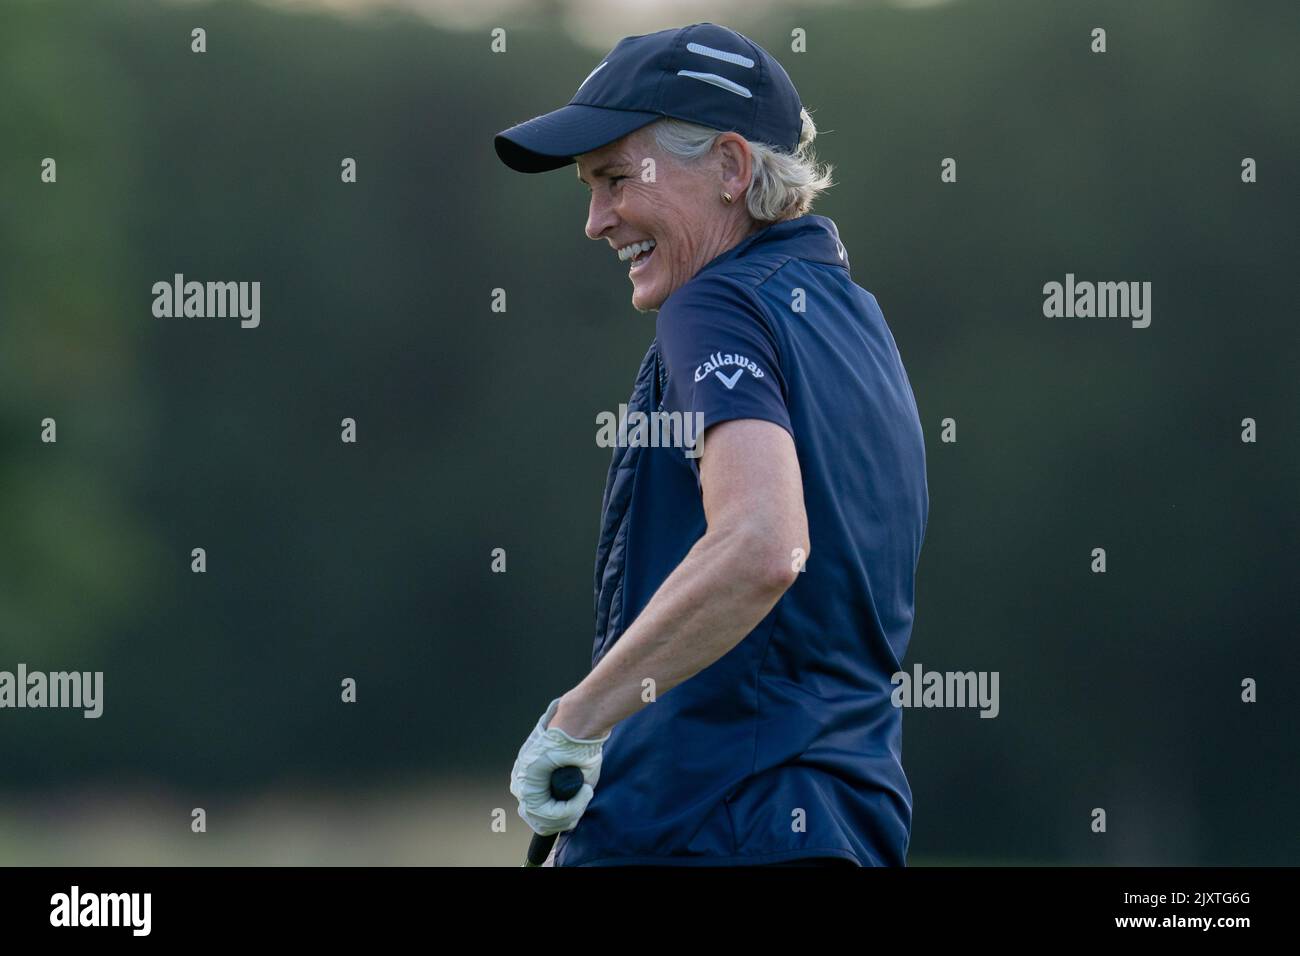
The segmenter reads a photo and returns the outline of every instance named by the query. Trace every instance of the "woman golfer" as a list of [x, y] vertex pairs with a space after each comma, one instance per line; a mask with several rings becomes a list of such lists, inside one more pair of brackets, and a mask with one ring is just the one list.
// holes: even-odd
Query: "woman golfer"
[[[568, 105], [497, 134], [496, 153], [512, 169], [536, 173], [574, 164], [591, 197], [586, 233], [628, 264], [635, 309], [656, 314], [653, 340], [637, 374], [628, 410], [690, 417], [705, 429], [695, 450], [631, 440], [615, 449], [605, 490], [595, 572], [596, 628], [592, 671], [576, 686], [552, 702], [519, 752], [510, 783], [523, 818], [537, 834], [559, 834], [552, 865], [741, 865], [779, 863], [905, 864], [911, 826], [911, 792], [901, 764], [901, 712], [891, 704], [891, 676], [901, 669], [913, 619], [914, 577], [928, 514], [923, 436], [909, 380], [876, 299], [852, 281], [847, 253], [833, 221], [809, 210], [830, 179], [810, 155], [815, 127], [784, 69], [752, 40], [716, 24], [701, 24], [621, 40], [585, 79]], [[559, 802], [548, 791], [552, 769], [581, 767], [586, 783], [574, 798]]]

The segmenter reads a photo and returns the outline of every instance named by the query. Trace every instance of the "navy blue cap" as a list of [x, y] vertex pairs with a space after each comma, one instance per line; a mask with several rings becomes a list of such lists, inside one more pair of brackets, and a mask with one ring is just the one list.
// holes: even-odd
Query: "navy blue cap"
[[575, 156], [604, 146], [660, 118], [670, 117], [740, 134], [747, 139], [792, 153], [797, 148], [802, 128], [800, 96], [782, 66], [755, 42], [728, 28], [708, 22], [622, 39], [585, 79], [567, 105], [496, 134], [494, 142], [499, 159], [516, 171], [538, 173], [571, 165]]

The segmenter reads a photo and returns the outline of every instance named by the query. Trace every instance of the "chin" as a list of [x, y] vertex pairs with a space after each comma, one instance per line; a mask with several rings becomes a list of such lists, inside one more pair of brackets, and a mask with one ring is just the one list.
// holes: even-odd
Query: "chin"
[[632, 296], [632, 307], [640, 312], [651, 312], [659, 309], [666, 297], [652, 290], [643, 293], [638, 290]]

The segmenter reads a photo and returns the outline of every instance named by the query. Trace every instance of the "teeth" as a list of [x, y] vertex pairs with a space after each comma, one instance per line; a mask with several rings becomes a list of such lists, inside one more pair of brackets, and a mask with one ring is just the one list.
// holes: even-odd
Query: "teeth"
[[649, 239], [626, 246], [618, 250], [618, 257], [620, 261], [627, 261], [634, 257], [643, 251], [647, 251], [654, 248], [656, 244], [655, 240]]

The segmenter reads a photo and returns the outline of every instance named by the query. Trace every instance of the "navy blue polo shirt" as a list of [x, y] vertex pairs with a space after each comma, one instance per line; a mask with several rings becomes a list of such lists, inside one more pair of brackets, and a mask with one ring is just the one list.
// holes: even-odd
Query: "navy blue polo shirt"
[[[839, 857], [865, 865], [904, 865], [911, 834], [911, 791], [901, 763], [901, 711], [891, 704], [891, 675], [902, 669], [914, 613], [914, 578], [929, 511], [923, 436], [909, 379], [875, 297], [851, 280], [847, 255], [830, 218], [810, 215], [768, 226], [710, 262], [664, 302], [628, 410], [702, 413], [704, 426], [750, 417], [776, 423], [792, 434], [801, 469], [812, 553], [802, 573], [760, 624], [721, 659], [615, 726], [605, 746], [601, 776], [584, 817], [557, 844], [555, 865], [673, 864], [716, 865], [776, 862], [812, 856]], [[597, 629], [592, 666], [600, 661], [706, 529], [697, 461], [678, 447], [616, 447], [606, 486], [595, 576]]]

